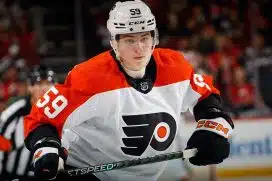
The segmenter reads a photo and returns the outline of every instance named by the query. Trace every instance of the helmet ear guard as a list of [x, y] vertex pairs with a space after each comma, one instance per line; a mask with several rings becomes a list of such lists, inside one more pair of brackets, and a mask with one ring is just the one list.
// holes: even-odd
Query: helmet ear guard
[[111, 39], [110, 42], [110, 44], [115, 53], [116, 56], [118, 60], [119, 58], [119, 54], [117, 48], [117, 43], [115, 39]]
[[156, 47], [159, 43], [159, 33], [157, 27], [154, 31], [154, 44]]

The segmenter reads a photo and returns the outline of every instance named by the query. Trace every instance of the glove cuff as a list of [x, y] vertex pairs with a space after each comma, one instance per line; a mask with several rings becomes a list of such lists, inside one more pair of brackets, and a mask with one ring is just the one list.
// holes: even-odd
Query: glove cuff
[[41, 147], [37, 149], [34, 153], [33, 158], [33, 160], [34, 166], [36, 162], [45, 155], [48, 154], [55, 154], [59, 155], [59, 152], [57, 148], [51, 147]]
[[41, 147], [48, 147], [46, 146], [51, 147], [60, 148], [61, 146], [60, 140], [52, 137], [45, 137], [39, 140], [35, 143], [33, 151], [34, 150], [36, 150]]
[[33, 149], [34, 155], [33, 160], [34, 162], [38, 160], [37, 158], [39, 158], [46, 154], [50, 153], [54, 153], [59, 155], [64, 161], [65, 162], [68, 154], [66, 149], [62, 147], [61, 148], [61, 144], [59, 140], [55, 138], [51, 137], [46, 137], [36, 142], [36, 143], [34, 146], [34, 151]]
[[205, 130], [213, 132], [226, 138], [229, 138], [231, 135], [233, 131], [233, 130], [230, 124], [224, 118], [220, 117], [219, 118], [211, 119], [200, 119], [197, 123], [196, 131], [199, 130]]

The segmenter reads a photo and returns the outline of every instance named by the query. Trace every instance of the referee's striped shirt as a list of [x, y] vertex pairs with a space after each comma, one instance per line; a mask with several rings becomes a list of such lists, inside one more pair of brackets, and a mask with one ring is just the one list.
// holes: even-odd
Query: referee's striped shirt
[[12, 151], [8, 153], [0, 152], [0, 175], [6, 173], [15, 178], [17, 177], [24, 176], [28, 175], [28, 171], [32, 160], [32, 157], [28, 149], [24, 145], [24, 129], [23, 116], [28, 115], [31, 109], [30, 97], [26, 97], [20, 99], [16, 101], [4, 110], [0, 115], [0, 134], [11, 141], [13, 146]]

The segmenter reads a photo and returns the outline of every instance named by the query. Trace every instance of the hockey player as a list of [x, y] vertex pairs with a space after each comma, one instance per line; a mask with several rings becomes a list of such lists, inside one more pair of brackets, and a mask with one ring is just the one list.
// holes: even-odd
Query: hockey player
[[[74, 67], [69, 73], [64, 83], [52, 87], [39, 99], [29, 115], [25, 117], [25, 141], [27, 148], [33, 152], [34, 169], [36, 177], [46, 179], [52, 179], [56, 178], [58, 171], [63, 168], [65, 162], [69, 166], [80, 168], [99, 164], [150, 156], [174, 151], [178, 151], [176, 134], [184, 129], [180, 120], [180, 116], [189, 110], [194, 116], [197, 123], [196, 129], [188, 141], [187, 148], [198, 148], [198, 153], [188, 161], [195, 165], [201, 165], [218, 164], [228, 157], [230, 148], [228, 139], [234, 127], [231, 118], [223, 111], [219, 91], [213, 86], [211, 77], [195, 74], [191, 65], [186, 61], [181, 53], [172, 50], [155, 48], [158, 43], [158, 36], [155, 18], [146, 4], [139, 0], [132, 1], [117, 2], [110, 12], [107, 27], [111, 35], [111, 42], [112, 50], [100, 54]], [[93, 180], [133, 181], [137, 180], [154, 181], [161, 175], [167, 162], [159, 162], [154, 164], [131, 167], [118, 170], [95, 173]], [[62, 147], [66, 148], [68, 153], [67, 161]]]
[[56, 77], [53, 71], [45, 66], [34, 66], [30, 72], [27, 81], [27, 87], [30, 94], [25, 97], [20, 98], [13, 103], [3, 111], [0, 115], [0, 168], [0, 180], [2, 181], [11, 180], [15, 178], [24, 178], [31, 174], [29, 169], [32, 161], [32, 156], [28, 149], [25, 147], [24, 140], [24, 126], [23, 117], [30, 113], [32, 103], [35, 104], [39, 97], [43, 95], [56, 81]]

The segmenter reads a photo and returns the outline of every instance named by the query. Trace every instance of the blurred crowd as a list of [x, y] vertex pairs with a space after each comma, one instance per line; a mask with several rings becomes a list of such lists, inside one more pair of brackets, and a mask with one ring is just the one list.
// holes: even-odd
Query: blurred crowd
[[40, 58], [36, 50], [36, 44], [35, 33], [31, 24], [32, 22], [30, 17], [28, 11], [22, 9], [16, 1], [5, 1], [1, 0], [0, 3], [0, 113], [14, 98], [22, 96], [27, 93], [25, 79], [28, 68], [32, 66], [40, 63]]
[[[234, 118], [244, 117], [260, 117], [272, 115], [272, 85], [268, 83], [272, 78], [272, 64], [271, 31], [272, 19], [270, 11], [271, 7], [271, 1], [267, 0], [207, 0], [203, 1], [199, 0], [145, 0], [146, 3], [150, 5], [156, 17], [160, 38], [160, 42], [159, 47], [165, 47], [174, 49], [182, 52], [187, 59], [194, 66], [197, 73], [212, 75], [217, 88], [221, 91], [224, 99], [224, 105]], [[18, 96], [26, 94], [24, 73], [31, 66], [42, 62], [39, 56], [38, 49], [38, 41], [32, 24], [31, 14], [28, 9], [21, 8], [19, 3], [11, 1], [13, 3], [7, 3], [0, 1], [0, 78], [0, 112], [11, 101]], [[81, 0], [82, 9], [84, 37], [86, 52], [86, 57], [92, 56], [102, 51], [110, 48], [109, 41], [109, 35], [106, 28], [106, 21], [108, 17], [108, 12], [114, 1], [99, 1]]]

